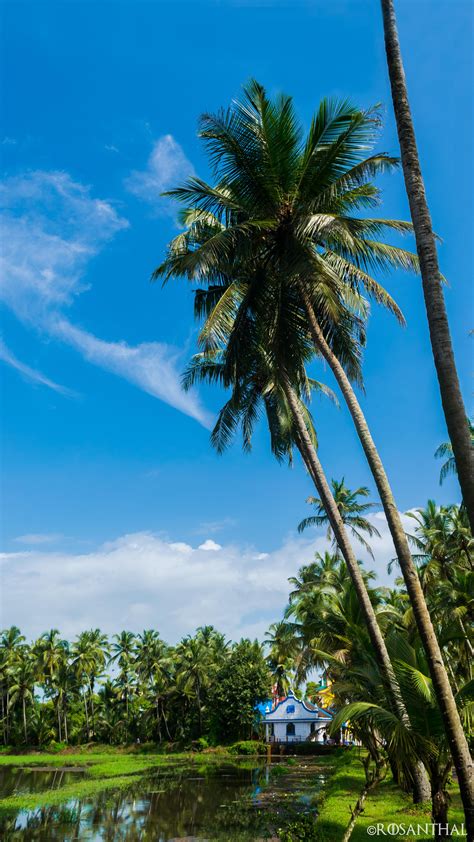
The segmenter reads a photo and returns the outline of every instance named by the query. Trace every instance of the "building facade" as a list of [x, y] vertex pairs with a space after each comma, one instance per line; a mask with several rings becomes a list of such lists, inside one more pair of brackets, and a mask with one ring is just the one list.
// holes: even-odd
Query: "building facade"
[[327, 730], [333, 717], [330, 711], [318, 707], [307, 701], [303, 701], [296, 698], [292, 692], [289, 695], [272, 708], [268, 704], [263, 717], [263, 721], [265, 725], [265, 738], [267, 742], [295, 742], [314, 741], [324, 743], [327, 737]]

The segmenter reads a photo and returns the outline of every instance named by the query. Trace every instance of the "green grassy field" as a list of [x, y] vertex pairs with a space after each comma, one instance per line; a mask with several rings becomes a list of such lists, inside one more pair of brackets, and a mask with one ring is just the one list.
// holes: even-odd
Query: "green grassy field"
[[[335, 772], [328, 781], [319, 817], [316, 824], [321, 842], [340, 842], [350, 819], [350, 806], [354, 807], [365, 781], [362, 764], [355, 755], [346, 756], [338, 759]], [[394, 783], [390, 774], [368, 795], [363, 812], [358, 818], [351, 837], [351, 842], [367, 842], [371, 834], [367, 829], [381, 823], [386, 827], [391, 824], [420, 825], [430, 824], [431, 818], [429, 805], [413, 805], [411, 798], [400, 790]], [[451, 800], [448, 820], [461, 828], [463, 820], [463, 812], [459, 793], [453, 785], [450, 790]], [[417, 832], [415, 835], [417, 839], [433, 839], [432, 833]]]

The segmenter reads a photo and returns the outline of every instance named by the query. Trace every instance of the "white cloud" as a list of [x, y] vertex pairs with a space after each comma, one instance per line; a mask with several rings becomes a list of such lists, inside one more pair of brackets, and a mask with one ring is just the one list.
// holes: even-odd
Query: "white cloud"
[[37, 171], [5, 179], [0, 188], [3, 210], [2, 219], [3, 246], [0, 264], [0, 293], [3, 301], [24, 321], [42, 319], [54, 308], [61, 308], [70, 305], [75, 297], [86, 288], [82, 279], [88, 261], [119, 231], [129, 226], [128, 222], [119, 216], [110, 203], [92, 197], [89, 188], [72, 180], [68, 173]]
[[51, 322], [51, 331], [82, 353], [88, 361], [116, 374], [137, 386], [149, 394], [164, 401], [184, 413], [194, 418], [205, 427], [210, 428], [212, 424], [212, 417], [202, 407], [196, 394], [183, 392], [180, 384], [179, 363], [181, 352], [172, 346], [155, 342], [131, 346], [124, 342], [106, 342], [75, 326], [64, 318]]
[[0, 339], [0, 360], [1, 360], [16, 370], [24, 377], [31, 382], [45, 386], [57, 392], [66, 396], [73, 397], [77, 394], [71, 390], [58, 384], [47, 377], [41, 372], [27, 365], [19, 360], [6, 346], [2, 339]]
[[[295, 575], [300, 566], [311, 561], [316, 550], [322, 552], [327, 546], [325, 537], [289, 536], [278, 549], [266, 554], [253, 546], [225, 545], [209, 553], [209, 540], [196, 549], [182, 541], [171, 542], [151, 533], [144, 532], [123, 536], [88, 553], [69, 553], [34, 550], [4, 554], [1, 559], [3, 603], [1, 621], [3, 627], [17, 623], [28, 636], [36, 636], [49, 627], [58, 627], [64, 635], [71, 636], [86, 628], [100, 626], [109, 634], [127, 627], [137, 632], [149, 626], [158, 629], [165, 639], [174, 642], [200, 625], [211, 623], [233, 639], [246, 635], [263, 637], [269, 624], [281, 617], [289, 592], [288, 577]], [[389, 583], [385, 567], [394, 554], [386, 524], [381, 518], [376, 520], [383, 537], [373, 543], [376, 561], [366, 566], [376, 568], [381, 582]]]
[[[208, 427], [212, 423], [195, 394], [182, 392], [180, 381], [180, 351], [163, 343], [151, 342], [133, 346], [121, 341], [105, 341], [74, 325], [63, 313], [86, 288], [84, 277], [88, 261], [117, 233], [129, 225], [109, 202], [94, 198], [89, 188], [73, 181], [67, 173], [37, 171], [6, 179], [0, 189], [4, 209], [2, 227], [4, 247], [0, 263], [0, 297], [22, 322], [66, 342], [80, 352], [88, 361], [120, 376], [152, 395], [168, 403]], [[41, 375], [19, 362], [15, 367], [38, 382]], [[55, 388], [56, 384], [43, 377], [43, 384]]]
[[63, 538], [62, 534], [58, 533], [32, 533], [19, 536], [12, 540], [18, 543], [35, 546], [44, 544], [55, 543]]
[[205, 551], [218, 551], [222, 549], [222, 546], [211, 539], [206, 539], [203, 543], [199, 545], [198, 549]]
[[161, 196], [162, 192], [178, 185], [195, 172], [193, 167], [181, 148], [172, 135], [169, 134], [161, 137], [155, 142], [146, 167], [143, 171], [133, 170], [125, 181], [126, 188], [137, 197], [153, 205], [160, 201], [164, 210], [167, 205]]

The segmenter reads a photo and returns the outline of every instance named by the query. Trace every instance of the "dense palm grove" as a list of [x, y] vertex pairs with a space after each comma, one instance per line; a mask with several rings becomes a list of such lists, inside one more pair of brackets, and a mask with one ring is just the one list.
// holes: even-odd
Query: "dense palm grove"
[[0, 656], [3, 741], [5, 745], [49, 745], [53, 742], [72, 744], [98, 742], [118, 744], [150, 741], [190, 745], [193, 740], [227, 742], [251, 737], [255, 727], [255, 704], [269, 696], [270, 674], [259, 643], [247, 640], [231, 645], [212, 627], [199, 628], [193, 637], [186, 637], [175, 647], [167, 646], [156, 631], [146, 630], [141, 634], [123, 631], [109, 639], [99, 629], [84, 631], [72, 642], [62, 639], [59, 632], [53, 628], [31, 644], [27, 643], [18, 628], [13, 627], [3, 632], [0, 642]]
[[[446, 822], [449, 802], [447, 785], [451, 778], [452, 762], [426, 659], [403, 582], [397, 578], [395, 588], [378, 587], [371, 572], [364, 575], [370, 597], [386, 642], [409, 717], [408, 727], [393, 713], [370, 642], [362, 613], [342, 559], [337, 552], [317, 556], [314, 562], [301, 568], [297, 576], [291, 580], [293, 588], [284, 618], [269, 629], [270, 659], [282, 692], [306, 680], [315, 666], [323, 670], [330, 681], [337, 713], [331, 728], [335, 736], [343, 722], [350, 721], [353, 734], [363, 743], [380, 774], [384, 774], [387, 760], [396, 781], [409, 790], [412, 786], [413, 757], [421, 757], [430, 779], [434, 818], [439, 822]], [[474, 587], [473, 542], [465, 510], [457, 506], [438, 507], [430, 500], [425, 508], [411, 513], [414, 528], [409, 538], [415, 550], [420, 577], [467, 734], [472, 734], [472, 623], [474, 611]], [[358, 528], [364, 530], [364, 524], [359, 521]], [[312, 689], [317, 701], [317, 688]]]

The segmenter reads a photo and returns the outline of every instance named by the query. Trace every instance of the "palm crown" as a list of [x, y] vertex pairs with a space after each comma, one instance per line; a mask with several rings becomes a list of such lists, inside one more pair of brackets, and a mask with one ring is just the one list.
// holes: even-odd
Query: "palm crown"
[[360, 346], [365, 340], [364, 325], [368, 311], [365, 293], [390, 309], [401, 322], [404, 318], [395, 302], [369, 272], [396, 267], [417, 269], [417, 256], [376, 239], [390, 229], [403, 233], [412, 229], [408, 222], [361, 217], [357, 214], [378, 203], [379, 192], [370, 179], [397, 166], [397, 160], [381, 152], [365, 157], [375, 142], [380, 122], [377, 110], [362, 112], [347, 102], [322, 101], [305, 140], [290, 97], [271, 102], [260, 85], [253, 81], [245, 89], [243, 102], [234, 102], [229, 110], [202, 117], [200, 135], [206, 144], [215, 179], [213, 186], [196, 177], [168, 193], [185, 206], [180, 218], [186, 229], [170, 243], [165, 261], [154, 271], [153, 278], [183, 277], [205, 284], [195, 295], [195, 315], [208, 317], [200, 339], [204, 348], [212, 351], [232, 326], [232, 342], [248, 318], [266, 316], [278, 305], [280, 296], [286, 295], [286, 317], [290, 328], [309, 343], [304, 297], [308, 295], [327, 341], [353, 379], [360, 381]]
[[[353, 491], [347, 487], [343, 477], [342, 481], [332, 480], [333, 495], [343, 521], [356, 539], [369, 553], [373, 557], [372, 549], [361, 533], [365, 533], [372, 537], [380, 537], [380, 533], [374, 525], [370, 523], [364, 515], [372, 509], [375, 504], [368, 502], [359, 502], [358, 498], [367, 498], [370, 490], [366, 487], [360, 487]], [[320, 526], [328, 524], [328, 518], [321, 500], [311, 495], [306, 501], [315, 507], [316, 514], [303, 519], [298, 526], [298, 531], [302, 532], [310, 526]], [[327, 535], [328, 539], [334, 540], [332, 529], [329, 524]]]

